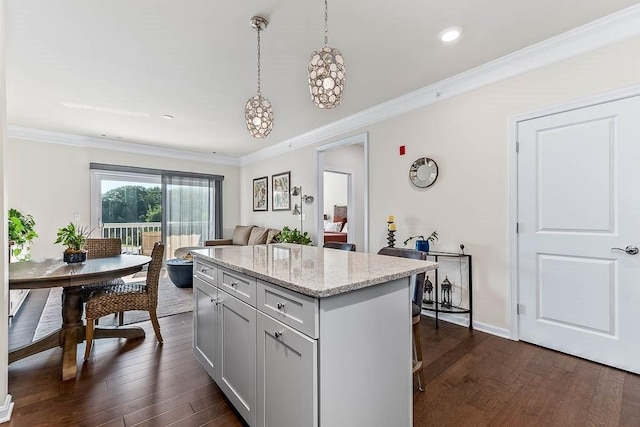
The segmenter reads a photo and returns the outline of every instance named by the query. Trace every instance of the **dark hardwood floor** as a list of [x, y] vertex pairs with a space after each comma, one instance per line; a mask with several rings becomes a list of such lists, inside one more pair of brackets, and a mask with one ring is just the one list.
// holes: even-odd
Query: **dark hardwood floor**
[[[442, 322], [441, 329], [435, 331], [433, 319], [423, 318], [420, 326], [425, 362], [426, 391], [414, 393], [414, 426], [640, 426], [640, 377], [617, 370], [521, 342], [514, 342]], [[158, 345], [149, 322], [139, 324], [148, 332], [146, 339], [130, 342], [106, 339], [96, 341], [90, 362], [81, 365], [77, 379], [65, 382], [60, 381], [60, 349], [53, 349], [9, 365], [9, 390], [16, 404], [9, 426], [51, 425], [56, 426], [176, 426], [242, 426], [242, 421], [191, 353], [192, 313], [186, 313], [160, 319], [165, 345]], [[79, 358], [83, 353], [83, 346], [79, 347]]]

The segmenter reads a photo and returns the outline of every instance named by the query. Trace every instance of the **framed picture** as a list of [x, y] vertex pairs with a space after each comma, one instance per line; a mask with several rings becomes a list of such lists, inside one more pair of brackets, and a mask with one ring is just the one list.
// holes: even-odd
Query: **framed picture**
[[253, 211], [268, 211], [268, 178], [267, 176], [259, 178], [253, 179]]
[[289, 211], [291, 208], [290, 204], [291, 200], [290, 191], [290, 172], [286, 172], [275, 175], [272, 175], [272, 211]]

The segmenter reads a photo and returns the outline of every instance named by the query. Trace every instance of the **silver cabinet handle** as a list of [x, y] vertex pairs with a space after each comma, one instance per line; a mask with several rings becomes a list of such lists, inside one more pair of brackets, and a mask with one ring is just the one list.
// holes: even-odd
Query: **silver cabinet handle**
[[231, 287], [235, 287], [233, 288], [237, 287], [238, 283], [237, 285], [237, 282], [231, 282]]
[[281, 310], [285, 307], [285, 303], [277, 303], [277, 308]]
[[208, 268], [201, 268], [201, 270], [199, 270], [203, 273], [206, 273], [207, 269]]
[[630, 255], [637, 255], [640, 251], [638, 248], [639, 247], [631, 246], [627, 246], [627, 247], [623, 249], [621, 248], [611, 248], [611, 250], [617, 250], [622, 251]]
[[283, 334], [283, 333], [282, 329], [281, 331], [276, 331], [275, 330], [274, 335], [276, 339], [280, 338]]

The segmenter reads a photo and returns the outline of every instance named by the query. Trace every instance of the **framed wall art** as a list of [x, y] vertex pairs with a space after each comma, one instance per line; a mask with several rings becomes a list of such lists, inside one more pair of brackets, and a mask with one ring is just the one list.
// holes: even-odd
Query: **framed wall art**
[[253, 211], [268, 211], [268, 178], [267, 176], [253, 179]]
[[288, 211], [291, 209], [290, 182], [290, 172], [284, 172], [276, 175], [272, 175], [272, 211]]

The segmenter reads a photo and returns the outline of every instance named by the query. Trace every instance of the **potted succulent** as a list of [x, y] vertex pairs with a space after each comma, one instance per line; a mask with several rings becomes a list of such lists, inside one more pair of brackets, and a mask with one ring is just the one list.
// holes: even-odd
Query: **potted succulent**
[[403, 242], [405, 247], [411, 240], [416, 239], [415, 249], [419, 251], [429, 252], [430, 247], [429, 242], [434, 243], [438, 240], [438, 235], [437, 231], [434, 231], [425, 239], [423, 235], [412, 236], [408, 238]]
[[32, 240], [38, 236], [34, 229], [35, 221], [32, 216], [23, 214], [15, 209], [9, 209], [8, 214], [8, 226], [9, 238], [11, 249], [11, 258], [19, 260], [26, 260], [30, 259], [29, 248]]
[[54, 243], [60, 243], [66, 246], [63, 256], [64, 262], [71, 263], [86, 262], [87, 252], [84, 248], [87, 239], [92, 231], [85, 227], [80, 227], [70, 222], [68, 225], [57, 230], [57, 238]]
[[295, 228], [292, 230], [285, 226], [284, 226], [281, 231], [276, 238], [276, 241], [280, 243], [294, 243], [306, 245], [311, 245], [311, 239], [307, 232], [301, 233]]

